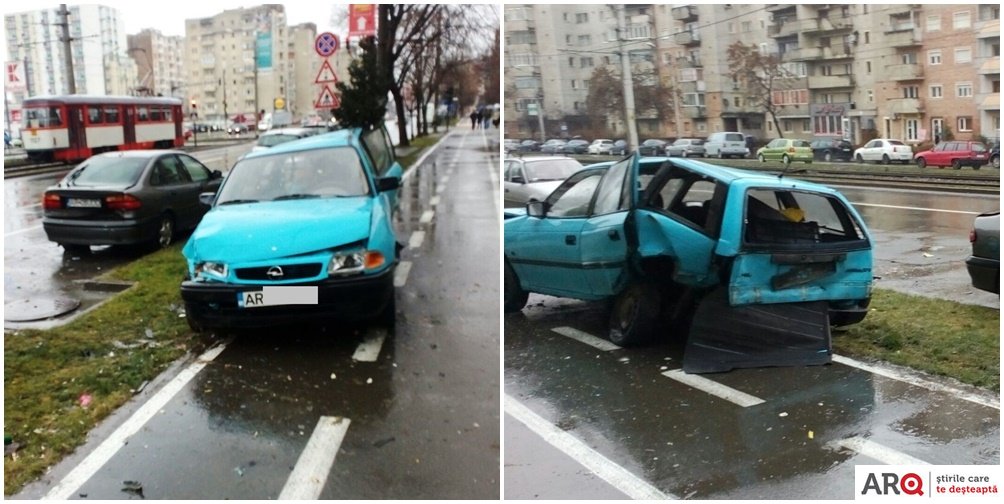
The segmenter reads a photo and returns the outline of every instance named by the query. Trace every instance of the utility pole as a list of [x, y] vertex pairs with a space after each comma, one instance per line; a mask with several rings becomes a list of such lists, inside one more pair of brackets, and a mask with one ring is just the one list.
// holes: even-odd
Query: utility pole
[[635, 113], [635, 103], [633, 89], [633, 81], [628, 53], [625, 51], [626, 27], [625, 15], [626, 5], [621, 5], [617, 7], [618, 21], [618, 40], [620, 43], [620, 54], [622, 65], [622, 80], [624, 92], [625, 114], [625, 120], [628, 130], [628, 147], [633, 152], [637, 151], [639, 142], [638, 137]]
[[[538, 93], [537, 97], [538, 99], [538, 109], [537, 113], [539, 125], [539, 129], [542, 143], [546, 142], [544, 126], [544, 99], [543, 88]], [[541, 84], [543, 81], [541, 79]]]
[[226, 85], [227, 81], [226, 72], [226, 67], [223, 70], [222, 84], [223, 96], [223, 108], [224, 122], [225, 124], [229, 122], [229, 119], [227, 107], [227, 98]]
[[75, 80], [73, 67], [71, 38], [69, 32], [69, 21], [68, 23], [69, 13], [66, 4], [60, 4], [60, 8], [58, 14], [62, 21], [56, 24], [62, 27], [62, 35], [61, 40], [64, 45], [65, 66], [66, 78], [68, 90], [68, 94], [76, 94]]

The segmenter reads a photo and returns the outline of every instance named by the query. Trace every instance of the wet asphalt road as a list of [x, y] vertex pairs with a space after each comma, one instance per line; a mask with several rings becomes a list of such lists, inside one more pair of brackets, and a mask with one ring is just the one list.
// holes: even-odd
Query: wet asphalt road
[[[397, 271], [397, 321], [392, 333], [372, 324], [293, 327], [238, 335], [194, 362], [204, 366], [193, 374], [189, 368], [167, 375], [95, 433], [94, 440], [17, 497], [36, 498], [43, 495], [93, 499], [140, 498], [136, 492], [123, 492], [125, 480], [140, 483], [145, 499], [270, 499], [281, 495], [328, 499], [497, 499], [500, 495], [499, 327], [498, 210], [498, 144], [479, 131], [456, 130], [419, 167], [406, 175], [398, 224], [399, 240], [408, 243]], [[85, 478], [73, 473], [94, 464], [101, 440], [110, 440], [114, 453]], [[134, 435], [119, 440], [115, 429], [139, 429]], [[137, 428], [132, 420], [145, 414], [151, 417]], [[155, 395], [176, 387], [166, 400]], [[325, 437], [333, 428], [341, 433]]]
[[[604, 305], [531, 294], [526, 310], [504, 316], [505, 492], [506, 499], [665, 498], [726, 499], [853, 499], [854, 465], [926, 462], [930, 464], [1000, 464], [1000, 413], [998, 396], [892, 370], [887, 377], [846, 360], [820, 367], [748, 369], [702, 377], [765, 402], [745, 407], [669, 377], [682, 366], [683, 343], [666, 342], [635, 349], [602, 350], [567, 336], [569, 327], [602, 340], [608, 331]], [[999, 307], [999, 296], [972, 289], [963, 261], [969, 253], [968, 233], [976, 213], [999, 208], [998, 197], [852, 188], [841, 188], [862, 214], [875, 238], [877, 286], [970, 304]]]

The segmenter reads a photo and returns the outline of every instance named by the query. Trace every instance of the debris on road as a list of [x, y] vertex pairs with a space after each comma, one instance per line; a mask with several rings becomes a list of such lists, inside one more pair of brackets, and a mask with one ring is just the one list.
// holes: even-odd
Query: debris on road
[[143, 492], [143, 487], [141, 483], [137, 481], [127, 480], [123, 482], [123, 487], [120, 491], [124, 492], [139, 496], [141, 498], [145, 499]]

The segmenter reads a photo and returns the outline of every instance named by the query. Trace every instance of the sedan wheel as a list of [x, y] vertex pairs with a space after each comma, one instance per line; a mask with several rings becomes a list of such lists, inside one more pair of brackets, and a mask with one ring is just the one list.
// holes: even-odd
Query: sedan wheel
[[827, 151], [826, 150], [823, 157], [825, 162], [831, 162], [832, 160], [832, 156], [831, 152]]
[[615, 344], [622, 346], [638, 345], [652, 338], [659, 317], [661, 298], [659, 290], [649, 283], [632, 283], [615, 299], [610, 318], [610, 324], [609, 339]]
[[759, 162], [763, 163], [766, 162], [765, 156], [761, 153], [762, 154], [758, 154], [758, 158]]
[[528, 297], [528, 293], [521, 288], [519, 284], [516, 276], [507, 260], [504, 264], [504, 311], [508, 313], [520, 311], [526, 304]]
[[957, 159], [952, 161], [952, 165], [953, 169], [960, 170], [962, 167], [962, 161]]
[[786, 154], [782, 156], [782, 160], [783, 164], [787, 165], [790, 164], [790, 157]]
[[916, 162], [917, 166], [922, 169], [926, 167], [926, 162], [925, 158], [921, 157], [917, 157]]
[[887, 154], [883, 154], [882, 159], [882, 163], [887, 165], [890, 164], [891, 161], [888, 155]]
[[170, 216], [165, 215], [161, 217], [157, 235], [157, 243], [160, 248], [165, 248], [173, 243], [174, 227], [174, 223]]
[[855, 161], [858, 163], [863, 163], [864, 161], [863, 156], [862, 158], [861, 154], [857, 154], [855, 158]]

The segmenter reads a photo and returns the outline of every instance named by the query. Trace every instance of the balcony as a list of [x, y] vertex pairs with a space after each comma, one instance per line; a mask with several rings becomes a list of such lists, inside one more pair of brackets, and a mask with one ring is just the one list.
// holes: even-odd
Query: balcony
[[1000, 109], [1000, 103], [1001, 96], [999, 92], [988, 95], [981, 103], [978, 110], [999, 111]]
[[913, 28], [885, 32], [886, 43], [892, 47], [911, 47], [921, 45], [922, 39], [920, 31]]
[[686, 31], [674, 35], [674, 42], [679, 45], [688, 46], [700, 45], [700, 37], [698, 32]]
[[682, 115], [688, 118], [694, 119], [703, 118], [707, 118], [707, 111], [705, 106], [682, 106], [680, 108]]
[[806, 20], [812, 23], [803, 23], [802, 30], [803, 33], [822, 33], [846, 30], [853, 28], [852, 18], [823, 18], [819, 19]]
[[854, 87], [853, 79], [851, 75], [830, 75], [828, 76], [812, 76], [808, 77], [808, 87], [811, 89], [838, 88]]
[[679, 67], [684, 68], [702, 68], [703, 66], [701, 61], [699, 58], [691, 57], [676, 57], [676, 63]]
[[823, 47], [820, 58], [825, 60], [838, 59], [846, 59], [853, 58], [851, 51], [851, 47], [848, 45], [838, 45], [840, 46]]
[[804, 47], [785, 52], [782, 56], [784, 60], [793, 61], [797, 61], [823, 59], [823, 48], [817, 47]]
[[535, 29], [535, 22], [533, 19], [513, 20], [508, 20], [508, 18], [505, 22], [507, 32], [518, 31], [527, 31]]
[[686, 5], [684, 6], [676, 7], [672, 8], [671, 12], [672, 18], [678, 21], [689, 22], [696, 21], [698, 18], [698, 9], [697, 5]]
[[917, 64], [899, 64], [897, 65], [891, 65], [886, 67], [885, 72], [887, 76], [890, 80], [899, 81], [923, 79], [924, 75], [923, 68]]
[[924, 111], [918, 98], [897, 98], [895, 99], [891, 99], [886, 102], [886, 113], [896, 115], [913, 115], [922, 114]]
[[1000, 56], [995, 56], [990, 58], [981, 65], [978, 71], [980, 75], [1000, 75]]
[[766, 11], [771, 13], [787, 11], [788, 10], [794, 11], [796, 5], [792, 4], [767, 4], [765, 7]]
[[811, 23], [815, 20], [798, 20], [793, 17], [789, 18], [785, 17], [780, 17], [775, 19], [773, 23], [768, 26], [768, 36], [776, 38], [795, 36], [802, 31], [802, 24], [807, 21]]

